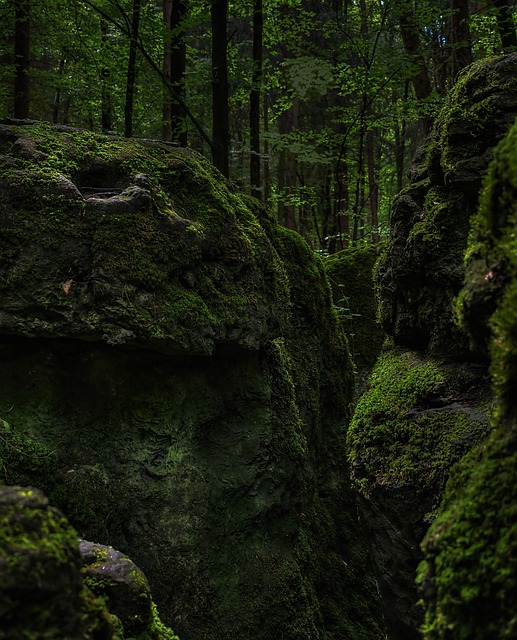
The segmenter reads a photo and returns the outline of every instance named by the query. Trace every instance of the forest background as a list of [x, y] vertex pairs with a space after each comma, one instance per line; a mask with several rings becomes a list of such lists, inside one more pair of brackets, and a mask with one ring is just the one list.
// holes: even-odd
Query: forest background
[[217, 168], [239, 187], [273, 207], [281, 223], [300, 232], [315, 249], [328, 254], [358, 242], [376, 242], [387, 234], [390, 203], [404, 185], [410, 160], [429, 132], [436, 112], [462, 69], [477, 59], [517, 50], [515, 7], [510, 0], [230, 0], [0, 0], [0, 117], [31, 118], [128, 137], [157, 138], [194, 149], [211, 158]]

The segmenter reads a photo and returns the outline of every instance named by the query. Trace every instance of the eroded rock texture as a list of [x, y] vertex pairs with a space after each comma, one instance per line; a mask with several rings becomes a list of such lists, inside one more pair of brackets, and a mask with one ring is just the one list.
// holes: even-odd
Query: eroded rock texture
[[492, 379], [496, 403], [492, 421], [493, 430], [490, 437], [461, 461], [454, 469], [438, 516], [426, 536], [423, 546], [426, 560], [421, 566], [419, 579], [426, 606], [424, 637], [429, 640], [451, 640], [462, 636], [477, 640], [517, 637], [517, 616], [515, 606], [517, 599], [517, 398], [517, 241], [515, 231], [517, 223], [517, 128], [516, 125], [498, 146], [486, 181], [479, 211], [474, 219], [467, 260], [467, 277], [458, 305], [464, 326], [477, 346], [490, 353]]
[[467, 357], [468, 343], [463, 332], [459, 331], [453, 322], [450, 306], [463, 285], [464, 273], [463, 257], [466, 250], [470, 218], [477, 210], [479, 190], [495, 145], [507, 133], [517, 114], [517, 54], [474, 64], [465, 71], [451, 92], [437, 121], [428, 146], [422, 150], [410, 172], [411, 184], [401, 192], [393, 206], [391, 218], [391, 235], [385, 256], [380, 265], [381, 318], [386, 332], [394, 337], [396, 343], [448, 356]]
[[[142, 572], [126, 557], [112, 549], [103, 558], [101, 580], [97, 558], [89, 558], [86, 550], [92, 543], [80, 543], [77, 534], [60, 512], [49, 505], [48, 500], [41, 492], [30, 487], [0, 486], [0, 637], [4, 640], [16, 640], [38, 638], [51, 638], [57, 640], [123, 640], [130, 637], [136, 640], [177, 640], [176, 636], [161, 623], [151, 597], [148, 583]], [[125, 571], [119, 569], [123, 562]]]
[[[487, 341], [497, 322], [492, 315], [512, 271], [506, 268], [508, 261], [489, 237], [500, 238], [513, 196], [494, 210], [488, 226], [484, 221], [484, 241], [469, 250], [466, 289], [461, 293], [465, 277], [464, 258], [473, 216], [477, 211], [480, 189], [496, 144], [506, 135], [517, 114], [517, 54], [472, 65], [460, 78], [438, 118], [428, 146], [419, 155], [410, 172], [410, 185], [398, 196], [393, 207], [391, 236], [378, 270], [383, 326], [396, 345], [380, 357], [370, 381], [370, 388], [358, 404], [347, 438], [353, 479], [363, 497], [361, 508], [368, 526], [373, 557], [385, 603], [391, 635], [397, 640], [424, 637], [431, 639], [510, 637], [516, 632], [505, 604], [514, 593], [515, 568], [510, 558], [516, 547], [505, 536], [515, 536], [515, 512], [503, 507], [501, 521], [496, 514], [502, 497], [496, 487], [498, 480], [511, 501], [511, 454], [501, 454], [504, 459], [498, 474], [493, 453], [479, 453], [492, 448], [491, 393], [487, 366], [488, 356]], [[507, 313], [506, 338], [491, 343], [510, 345], [514, 339], [515, 306]], [[425, 552], [428, 563], [419, 570], [427, 616], [417, 605], [420, 596], [415, 585], [417, 567]], [[492, 375], [497, 386], [499, 375], [508, 380], [508, 369], [500, 368], [493, 354]], [[489, 538], [496, 544], [501, 535], [501, 554], [487, 552]], [[454, 319], [463, 300], [463, 328]], [[487, 466], [477, 466], [485, 455], [493, 459]], [[506, 180], [513, 184], [508, 165], [504, 170]], [[479, 573], [473, 569], [477, 562], [486, 568]], [[481, 513], [488, 514], [484, 530]], [[481, 492], [483, 481], [491, 489]], [[480, 600], [487, 594], [486, 608]], [[493, 616], [487, 611], [494, 604]], [[492, 200], [498, 196], [494, 186]]]
[[0, 417], [4, 418], [2, 444], [7, 479], [41, 485], [68, 516], [83, 537], [123, 549], [146, 571], [163, 616], [183, 639], [320, 640], [335, 637], [371, 640], [384, 637], [380, 609], [349, 487], [344, 452], [344, 433], [353, 382], [349, 354], [333, 309], [321, 263], [297, 235], [279, 227], [255, 201], [242, 199], [197, 154], [156, 142], [119, 140], [40, 124], [3, 124], [0, 131], [0, 222]]

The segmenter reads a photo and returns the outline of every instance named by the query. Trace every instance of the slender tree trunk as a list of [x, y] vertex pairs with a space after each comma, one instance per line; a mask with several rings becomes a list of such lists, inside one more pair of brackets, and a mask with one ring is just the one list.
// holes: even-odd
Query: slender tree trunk
[[451, 0], [451, 14], [452, 66], [451, 73], [453, 82], [460, 71], [473, 62], [472, 45], [469, 24], [469, 0]]
[[228, 0], [212, 0], [211, 9], [212, 33], [212, 101], [213, 133], [212, 138], [213, 146], [212, 153], [214, 165], [225, 177], [229, 177], [229, 108], [228, 104], [229, 98], [227, 52], [227, 30]]
[[517, 38], [514, 20], [513, 19], [513, 12], [510, 6], [510, 0], [493, 0], [493, 6], [495, 10], [497, 23], [504, 53], [510, 53], [517, 50]]
[[[396, 0], [395, 5], [399, 19], [401, 37], [406, 54], [414, 61], [415, 69], [411, 79], [416, 98], [420, 101], [424, 101], [432, 94], [432, 87], [426, 63], [422, 53], [419, 33], [412, 6], [407, 0]], [[422, 118], [422, 122], [425, 136], [429, 133], [432, 123], [432, 118], [426, 115]]]
[[378, 224], [378, 189], [376, 173], [375, 152], [375, 139], [373, 130], [369, 130], [367, 134], [367, 153], [368, 175], [369, 193], [370, 219], [372, 230], [372, 241], [375, 243], [379, 241]]
[[269, 150], [269, 142], [268, 138], [269, 128], [269, 111], [268, 96], [265, 91], [263, 98], [263, 114], [264, 138], [264, 155], [263, 172], [264, 196], [263, 200], [268, 205], [270, 201], [270, 193], [271, 189], [270, 184], [270, 173]]
[[[171, 65], [172, 61], [171, 56], [171, 33], [170, 28], [172, 16], [173, 0], [163, 0], [162, 5], [162, 14], [164, 30], [164, 44], [162, 66], [162, 72], [165, 85], [172, 86], [171, 79]], [[167, 141], [171, 140], [172, 135], [171, 118], [171, 97], [169, 91], [164, 91], [162, 106], [162, 139]]]
[[[61, 88], [59, 83], [54, 94], [54, 99], [52, 120], [53, 124], [57, 124], [59, 121], [59, 116], [61, 104]], [[59, 64], [59, 70], [58, 77], [60, 82], [63, 76], [64, 69], [66, 63], [65, 52], [63, 52], [60, 59]]]
[[[187, 9], [185, 0], [175, 0], [173, 4], [170, 27], [171, 31], [171, 45], [170, 50], [171, 54], [170, 75], [171, 84], [178, 96], [184, 101], [185, 97], [186, 48], [185, 35], [184, 29], [182, 25]], [[183, 105], [177, 100], [171, 97], [170, 113], [171, 125], [171, 136], [173, 141], [178, 142], [182, 147], [187, 147], [187, 138], [186, 115]]]
[[23, 119], [29, 117], [30, 105], [30, 30], [31, 4], [30, 0], [15, 0], [14, 48], [15, 75], [14, 82], [14, 117]]
[[134, 99], [136, 87], [136, 75], [137, 45], [139, 34], [139, 29], [141, 6], [141, 0], [133, 0], [131, 34], [126, 83], [126, 95], [124, 113], [124, 117], [125, 137], [129, 138], [133, 136], [133, 119]]
[[[400, 125], [397, 120], [395, 131], [395, 158], [396, 166], [397, 188], [397, 192], [400, 192], [403, 186], [403, 182], [405, 162], [406, 125], [407, 126], [405, 115], [403, 115]], [[407, 79], [404, 83], [404, 89], [403, 100], [405, 106], [409, 96], [409, 82]], [[394, 97], [394, 103], [395, 101], [395, 95]]]
[[[112, 129], [112, 124], [113, 106], [112, 101], [111, 88], [109, 83], [110, 71], [108, 67], [103, 67], [101, 70], [101, 127], [103, 133], [109, 133]], [[109, 31], [107, 22], [102, 19], [100, 25], [103, 44], [109, 41]]]
[[250, 94], [250, 176], [251, 194], [262, 200], [260, 161], [260, 103], [262, 76], [263, 21], [262, 4], [262, 0], [254, 0], [253, 11], [253, 57], [252, 86]]
[[[278, 175], [278, 189], [280, 194], [280, 198], [278, 204], [278, 219], [281, 224], [291, 229], [298, 230], [296, 215], [296, 208], [293, 203], [291, 196], [293, 196], [296, 189], [296, 159], [288, 148], [283, 148], [280, 153], [277, 167]], [[298, 127], [299, 107], [299, 100], [295, 99], [291, 108], [281, 114], [278, 120], [279, 124], [279, 133], [282, 135], [288, 134]]]

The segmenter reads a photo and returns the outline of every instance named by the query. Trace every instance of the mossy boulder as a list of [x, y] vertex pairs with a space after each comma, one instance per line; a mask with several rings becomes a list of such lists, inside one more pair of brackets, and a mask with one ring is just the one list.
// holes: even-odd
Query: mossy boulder
[[458, 311], [473, 343], [481, 350], [490, 352], [491, 372], [496, 401], [491, 436], [453, 469], [439, 514], [424, 540], [425, 561], [420, 567], [419, 580], [426, 607], [426, 617], [422, 635], [429, 640], [466, 638], [474, 640], [517, 637], [517, 617], [515, 607], [517, 598], [517, 404], [515, 393], [517, 382], [517, 241], [515, 235], [517, 220], [517, 125], [498, 146], [485, 183], [480, 208], [474, 219], [466, 260], [467, 274], [465, 286], [458, 300]]
[[[39, 491], [30, 487], [0, 486], [0, 615], [2, 622], [0, 633], [1, 640], [30, 640], [34, 638], [53, 640], [122, 640], [132, 638], [136, 640], [177, 640], [176, 636], [161, 623], [151, 598], [148, 586], [140, 593], [145, 593], [148, 613], [144, 622], [141, 615], [142, 602], [127, 598], [120, 580], [110, 596], [110, 603], [106, 603], [107, 588], [105, 583], [100, 587], [98, 582], [94, 593], [85, 583], [77, 533], [58, 510], [50, 506], [47, 498]], [[123, 620], [118, 615], [122, 609], [111, 605], [122, 598], [124, 599]], [[130, 560], [126, 560], [144, 583], [146, 578]], [[108, 560], [104, 562], [107, 573], [111, 574]], [[137, 628], [134, 619], [140, 623]]]
[[384, 329], [399, 345], [462, 357], [468, 355], [468, 340], [453, 321], [452, 302], [463, 286], [464, 272], [463, 258], [467, 244], [470, 220], [477, 208], [479, 191], [495, 146], [507, 133], [517, 114], [517, 54], [481, 61], [467, 68], [460, 76], [437, 119], [429, 144], [418, 156], [410, 171], [410, 183], [395, 200], [392, 211], [390, 239], [379, 267], [381, 314]]
[[364, 391], [366, 380], [379, 355], [385, 336], [379, 320], [377, 293], [374, 279], [376, 266], [379, 256], [379, 246], [365, 244], [349, 248], [327, 257], [324, 264], [332, 291], [335, 307], [346, 334], [351, 354], [357, 370], [358, 393]]
[[422, 610], [417, 606], [418, 596], [415, 584], [416, 569], [422, 556], [419, 546], [440, 503], [451, 466], [487, 436], [489, 426], [486, 412], [490, 398], [484, 367], [470, 364], [453, 363], [397, 348], [382, 353], [370, 377], [370, 387], [358, 402], [347, 436], [347, 441], [352, 477], [362, 497], [361, 508], [369, 529], [370, 544], [392, 638], [419, 638], [418, 630], [422, 620]]
[[[163, 616], [182, 638], [321, 640], [339, 637], [369, 640], [385, 637], [373, 576], [366, 571], [367, 557], [349, 484], [344, 441], [353, 387], [353, 370], [346, 342], [334, 310], [322, 262], [298, 235], [277, 225], [271, 213], [249, 198], [242, 197], [196, 153], [154, 141], [121, 140], [41, 123], [3, 123], [0, 132], [0, 181], [5, 195], [0, 205], [0, 359], [0, 417], [10, 424], [0, 442], [10, 482], [19, 474], [45, 486], [52, 500], [65, 511], [82, 537], [113, 546], [130, 555], [146, 573]], [[16, 455], [13, 446], [27, 451], [28, 457]]]

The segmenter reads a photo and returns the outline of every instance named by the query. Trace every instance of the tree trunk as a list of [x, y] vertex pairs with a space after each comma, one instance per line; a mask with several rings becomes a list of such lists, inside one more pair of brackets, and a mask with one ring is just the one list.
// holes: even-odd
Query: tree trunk
[[[163, 0], [162, 5], [162, 13], [164, 29], [164, 44], [162, 66], [162, 72], [164, 81], [166, 85], [172, 86], [171, 79], [171, 62], [172, 64], [171, 50], [172, 42], [170, 28], [172, 16], [173, 0]], [[170, 141], [172, 136], [171, 117], [171, 99], [169, 91], [164, 91], [162, 106], [162, 139], [166, 141]]]
[[[112, 101], [111, 88], [109, 83], [110, 71], [109, 67], [103, 67], [101, 70], [101, 127], [103, 133], [109, 133], [112, 129], [112, 124], [113, 106]], [[109, 41], [109, 30], [107, 22], [102, 19], [100, 25], [103, 44]]]
[[[59, 116], [61, 104], [61, 89], [60, 84], [58, 84], [54, 95], [54, 99], [52, 120], [53, 124], [58, 124], [59, 120]], [[59, 67], [59, 74], [58, 72], [59, 83], [60, 83], [63, 76], [64, 69], [66, 62], [65, 53], [64, 50], [60, 58]]]
[[451, 0], [451, 23], [452, 57], [451, 74], [453, 83], [460, 71], [473, 62], [472, 45], [469, 24], [469, 0]]
[[262, 76], [263, 21], [262, 4], [262, 0], [254, 0], [253, 13], [253, 56], [252, 85], [250, 95], [250, 176], [251, 194], [259, 199], [262, 199], [260, 161], [260, 103]]
[[504, 53], [508, 54], [517, 50], [517, 37], [513, 17], [513, 13], [510, 7], [509, 0], [493, 0], [493, 6], [495, 10], [497, 23]]
[[[173, 4], [170, 27], [171, 31], [171, 38], [170, 51], [171, 55], [170, 72], [170, 78], [171, 84], [178, 96], [184, 101], [185, 95], [186, 48], [185, 36], [185, 32], [182, 25], [187, 9], [185, 0], [175, 0]], [[186, 115], [184, 107], [176, 100], [172, 97], [170, 106], [171, 134], [172, 140], [179, 143], [183, 147], [187, 147], [187, 138]]]
[[228, 0], [212, 0], [211, 9], [212, 33], [212, 100], [213, 131], [212, 140], [213, 144], [212, 153], [214, 165], [225, 177], [229, 177], [229, 112], [228, 101], [229, 97], [227, 57], [227, 30]]
[[269, 151], [269, 143], [268, 139], [269, 127], [269, 110], [268, 97], [267, 93], [264, 93], [263, 100], [263, 120], [265, 137], [264, 138], [264, 152], [263, 175], [263, 180], [264, 188], [263, 199], [266, 204], [269, 204], [270, 200], [270, 193], [271, 189], [270, 184], [270, 174]]
[[31, 5], [30, 0], [15, 0], [14, 48], [15, 75], [14, 82], [14, 117], [23, 119], [29, 117], [30, 105], [30, 24]]
[[128, 64], [126, 80], [126, 95], [124, 113], [124, 117], [125, 137], [129, 138], [133, 136], [133, 113], [136, 78], [137, 43], [139, 35], [139, 29], [141, 6], [141, 0], [133, 0], [131, 32], [130, 47], [128, 59]]
[[[418, 27], [411, 4], [406, 0], [396, 0], [395, 5], [399, 20], [401, 37], [406, 54], [413, 60], [415, 67], [411, 80], [417, 100], [424, 101], [432, 94], [432, 87], [426, 63], [422, 53]], [[422, 122], [425, 136], [429, 133], [432, 123], [432, 118], [427, 115], [422, 118]]]
[[[298, 230], [298, 226], [296, 218], [296, 208], [292, 201], [296, 188], [297, 177], [296, 172], [296, 159], [288, 148], [283, 148], [280, 153], [277, 167], [278, 175], [278, 189], [280, 196], [278, 203], [278, 221], [283, 225], [291, 229]], [[281, 114], [278, 120], [279, 133], [282, 135], [288, 134], [298, 127], [299, 107], [299, 100], [295, 99], [291, 108]]]
[[370, 219], [372, 230], [372, 241], [375, 243], [379, 241], [378, 224], [378, 189], [375, 166], [375, 144], [374, 131], [370, 129], [367, 134], [367, 153], [368, 175], [369, 193]]

